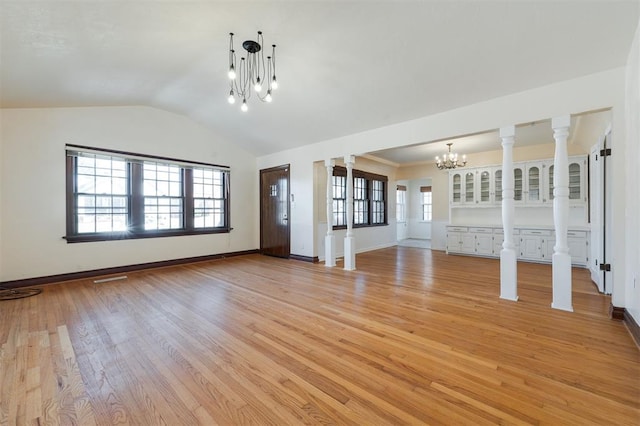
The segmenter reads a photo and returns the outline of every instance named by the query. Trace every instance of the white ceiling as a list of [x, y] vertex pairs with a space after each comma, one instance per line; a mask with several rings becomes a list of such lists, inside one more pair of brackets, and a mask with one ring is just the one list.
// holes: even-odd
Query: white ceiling
[[[206, 125], [222, 139], [241, 145], [260, 155], [412, 119], [507, 94], [624, 65], [639, 16], [638, 1], [384, 1], [250, 2], [188, 1], [0, 1], [0, 107], [37, 107], [147, 105], [182, 114]], [[227, 103], [228, 32], [235, 32], [237, 47], [244, 39], [254, 39], [256, 30], [263, 30], [266, 44], [277, 44], [279, 88], [271, 105], [250, 100], [248, 114]]]

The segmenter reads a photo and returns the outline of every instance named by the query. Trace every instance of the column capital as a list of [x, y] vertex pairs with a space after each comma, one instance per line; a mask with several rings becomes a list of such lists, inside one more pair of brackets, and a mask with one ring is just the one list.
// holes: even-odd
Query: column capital
[[510, 126], [500, 127], [499, 132], [500, 138], [504, 139], [505, 138], [514, 138], [515, 136], [515, 127], [516, 126], [512, 125]]
[[335, 160], [331, 159], [326, 159], [324, 162], [325, 167], [334, 167], [335, 165]]
[[345, 155], [344, 158], [344, 163], [348, 165], [348, 164], [352, 164], [352, 166], [355, 162], [355, 156], [353, 155]]
[[571, 117], [568, 113], [567, 115], [560, 116], [552, 118], [552, 120], [551, 124], [553, 129], [569, 128], [571, 123]]

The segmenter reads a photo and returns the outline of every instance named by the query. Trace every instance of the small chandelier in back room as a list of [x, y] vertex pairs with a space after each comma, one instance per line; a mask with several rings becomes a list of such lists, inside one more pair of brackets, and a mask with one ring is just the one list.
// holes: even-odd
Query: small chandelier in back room
[[232, 105], [236, 101], [235, 97], [242, 101], [241, 109], [244, 113], [248, 110], [247, 101], [251, 96], [253, 90], [258, 98], [264, 102], [272, 102], [272, 92], [278, 88], [278, 84], [275, 73], [275, 52], [276, 44], [272, 45], [272, 55], [267, 57], [266, 65], [265, 63], [262, 32], [258, 30], [257, 41], [249, 40], [243, 42], [242, 46], [246, 52], [246, 57], [241, 57], [238, 64], [233, 44], [233, 38], [234, 34], [230, 32], [229, 57], [229, 68], [228, 75], [230, 83], [230, 90], [228, 101]]
[[467, 164], [466, 155], [462, 155], [462, 162], [458, 161], [458, 153], [452, 153], [451, 150], [452, 143], [447, 143], [448, 148], [448, 152], [446, 153], [442, 159], [438, 156], [435, 157], [437, 167], [442, 170], [443, 169], [454, 169], [458, 167], [463, 167]]

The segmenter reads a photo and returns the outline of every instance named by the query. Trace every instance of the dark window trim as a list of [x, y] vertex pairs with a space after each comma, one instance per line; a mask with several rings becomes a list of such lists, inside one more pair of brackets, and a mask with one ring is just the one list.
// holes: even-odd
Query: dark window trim
[[[66, 234], [63, 238], [70, 243], [152, 238], [227, 233], [232, 230], [230, 223], [230, 168], [226, 166], [147, 155], [76, 145], [67, 144], [65, 149], [66, 161]], [[68, 151], [75, 151], [124, 158], [127, 162], [129, 181], [129, 230], [125, 231], [86, 233], [77, 234], [75, 217], [77, 209], [75, 193], [76, 183], [75, 160], [76, 156], [70, 155]], [[142, 194], [143, 177], [142, 172], [142, 165], [144, 160], [159, 162], [164, 162], [181, 167], [183, 191], [183, 228], [177, 229], [155, 230], [144, 230], [144, 198]], [[193, 168], [215, 168], [223, 173], [224, 207], [224, 226], [212, 228], [194, 228], [193, 212]]]
[[133, 158], [147, 160], [165, 161], [166, 162], [181, 163], [178, 165], [184, 165], [203, 166], [230, 170], [229, 166], [215, 164], [195, 161], [186, 160], [160, 156], [143, 154], [118, 150], [109, 149], [105, 149], [88, 146], [70, 144], [66, 144], [66, 150], [77, 151], [81, 151], [91, 153], [112, 155], [125, 157], [129, 159]]
[[[364, 228], [371, 227], [388, 226], [388, 177], [386, 176], [377, 174], [355, 169], [352, 169], [352, 178], [363, 178], [367, 180], [368, 204], [368, 222], [365, 224], [354, 224], [352, 219], [353, 228]], [[371, 183], [372, 179], [383, 182], [384, 205], [384, 221], [381, 223], [373, 223], [373, 186]], [[333, 169], [333, 176], [347, 176], [347, 171], [346, 167], [340, 166], [335, 166]], [[347, 225], [334, 225], [333, 230], [347, 229]]]

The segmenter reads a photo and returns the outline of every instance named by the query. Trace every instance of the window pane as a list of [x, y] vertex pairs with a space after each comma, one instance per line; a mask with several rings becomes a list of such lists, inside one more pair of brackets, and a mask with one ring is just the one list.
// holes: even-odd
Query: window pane
[[205, 169], [194, 169], [194, 228], [203, 228], [220, 227], [224, 226], [224, 185], [223, 172], [215, 170]]
[[88, 233], [121, 231], [127, 229], [128, 207], [128, 187], [127, 183], [128, 173], [125, 160], [116, 157], [102, 156], [98, 157], [92, 154], [85, 154], [75, 158], [75, 169], [76, 188], [73, 195], [76, 207], [75, 216], [76, 233]]

